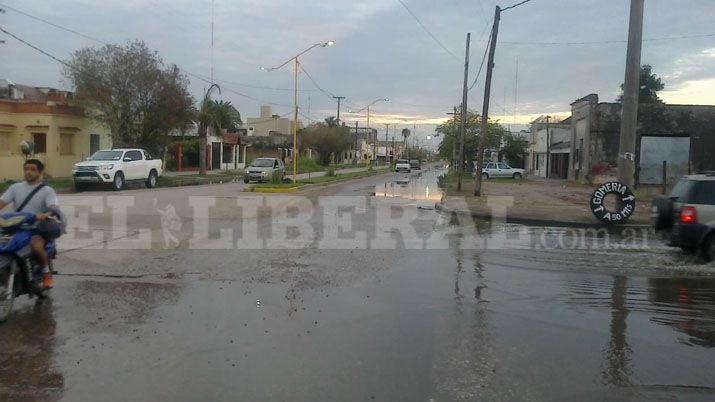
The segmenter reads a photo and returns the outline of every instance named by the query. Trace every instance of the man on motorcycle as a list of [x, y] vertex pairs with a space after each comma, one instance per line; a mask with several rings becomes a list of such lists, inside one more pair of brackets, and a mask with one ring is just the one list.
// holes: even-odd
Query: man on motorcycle
[[25, 181], [12, 184], [0, 198], [0, 210], [11, 203], [17, 212], [26, 212], [35, 214], [38, 222], [38, 234], [31, 237], [31, 247], [33, 254], [42, 268], [43, 280], [43, 286], [48, 289], [53, 287], [53, 279], [49, 267], [49, 258], [45, 249], [46, 243], [57, 238], [62, 233], [58, 225], [48, 220], [47, 210], [58, 210], [58, 199], [54, 190], [42, 182], [44, 166], [42, 162], [36, 159], [29, 159], [24, 162], [24, 175]]

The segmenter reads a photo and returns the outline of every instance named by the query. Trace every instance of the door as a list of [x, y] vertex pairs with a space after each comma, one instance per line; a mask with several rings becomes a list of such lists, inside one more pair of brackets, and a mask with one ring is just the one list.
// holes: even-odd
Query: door
[[221, 166], [221, 152], [222, 148], [221, 143], [213, 142], [211, 145], [211, 169], [214, 170], [220, 170]]
[[92, 155], [100, 149], [100, 136], [97, 134], [90, 134], [90, 148], [89, 155]]
[[488, 177], [497, 177], [498, 171], [497, 173], [496, 164], [494, 163], [487, 163], [485, 169], [484, 168], [485, 172], [490, 176]]
[[497, 177], [509, 177], [511, 176], [511, 172], [509, 166], [504, 163], [497, 163]]
[[136, 180], [144, 178], [143, 175], [143, 171], [142, 167], [143, 161], [142, 155], [140, 151], [127, 151], [124, 156], [124, 163], [123, 161], [125, 179], [130, 180]]

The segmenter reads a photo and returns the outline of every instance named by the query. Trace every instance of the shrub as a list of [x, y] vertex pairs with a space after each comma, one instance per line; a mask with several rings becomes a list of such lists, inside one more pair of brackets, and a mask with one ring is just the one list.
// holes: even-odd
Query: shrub
[[271, 184], [280, 184], [282, 181], [282, 177], [279, 171], [274, 171], [271, 177]]
[[331, 176], [329, 177], [336, 176], [336, 172], [334, 167], [330, 166], [332, 167], [328, 167], [326, 172], [326, 176]]

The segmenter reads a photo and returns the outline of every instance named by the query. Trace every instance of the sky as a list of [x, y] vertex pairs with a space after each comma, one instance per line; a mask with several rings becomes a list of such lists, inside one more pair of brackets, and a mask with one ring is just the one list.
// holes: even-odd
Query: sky
[[[390, 137], [405, 127], [414, 128], [423, 141], [461, 100], [466, 34], [471, 32], [469, 81], [471, 85], [483, 59], [496, 4], [506, 8], [517, 0], [275, 0], [214, 0], [214, 40], [212, 64], [211, 30], [212, 0], [0, 0], [0, 26], [38, 47], [64, 60], [75, 50], [88, 46], [102, 46], [99, 42], [49, 25], [17, 12], [23, 12], [104, 42], [121, 44], [139, 38], [159, 53], [166, 64], [173, 63], [189, 74], [191, 92], [198, 100], [208, 84], [195, 76], [210, 77], [213, 63], [214, 79], [222, 88], [220, 98], [232, 101], [244, 118], [258, 116], [260, 104], [271, 103], [275, 114], [290, 115], [293, 99], [293, 73], [290, 65], [268, 73], [259, 68], [279, 65], [310, 45], [331, 40], [335, 46], [315, 48], [300, 58], [301, 65], [322, 90], [302, 71], [299, 75], [301, 121], [308, 122], [336, 114], [337, 105], [332, 95], [346, 96], [341, 109], [341, 119], [351, 124], [358, 120], [365, 125], [365, 111], [354, 114], [376, 99], [389, 98], [389, 102], [377, 102], [371, 109], [371, 125], [385, 134], [384, 122], [390, 124]], [[590, 93], [597, 93], [601, 101], [613, 101], [619, 93], [624, 74], [629, 4], [627, 0], [533, 0], [501, 14], [489, 115], [516, 129], [542, 114], [568, 116], [571, 102]], [[645, 0], [642, 64], [650, 64], [667, 85], [660, 96], [669, 103], [715, 104], [715, 0]], [[61, 64], [5, 35], [0, 32], [0, 77], [21, 84], [71, 89], [61, 75]], [[481, 112], [485, 67], [469, 94], [468, 107]]]

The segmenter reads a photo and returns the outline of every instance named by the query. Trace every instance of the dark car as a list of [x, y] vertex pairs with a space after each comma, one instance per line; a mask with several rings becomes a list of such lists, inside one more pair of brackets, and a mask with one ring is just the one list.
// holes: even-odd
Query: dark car
[[411, 169], [417, 170], [421, 170], [421, 161], [419, 160], [414, 159], [409, 161]]
[[715, 173], [686, 176], [680, 180], [672, 190], [669, 196], [653, 199], [651, 214], [655, 229], [665, 232], [669, 245], [691, 251], [700, 250], [705, 260], [710, 261], [715, 260]]

